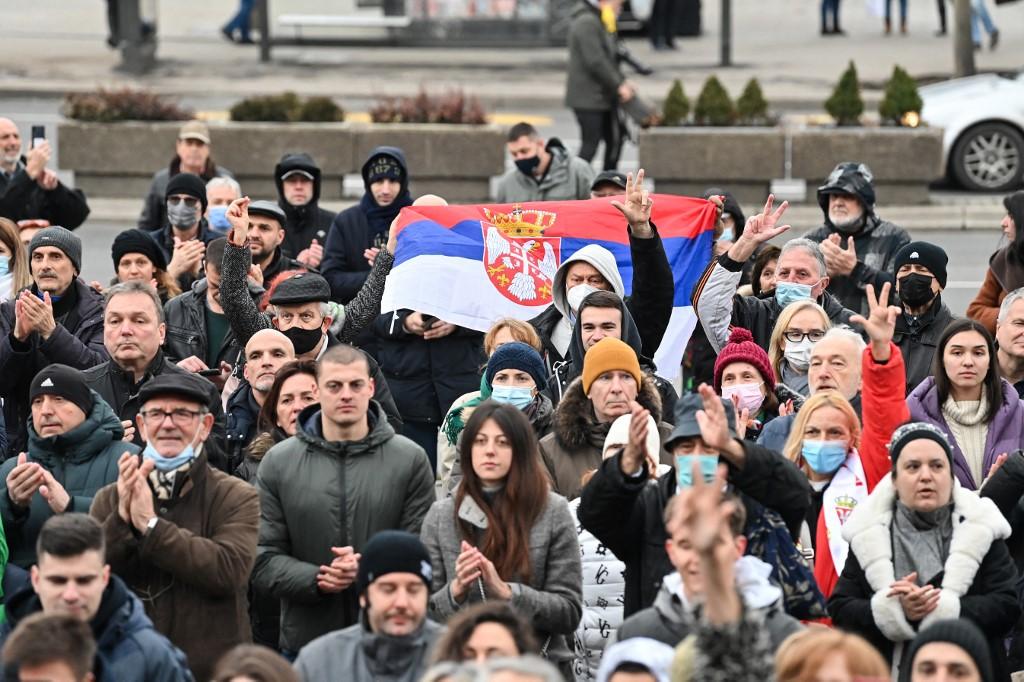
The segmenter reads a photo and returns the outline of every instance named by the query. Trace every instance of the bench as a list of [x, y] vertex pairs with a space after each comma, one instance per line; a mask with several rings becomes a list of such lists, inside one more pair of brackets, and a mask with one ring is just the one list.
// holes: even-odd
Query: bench
[[326, 15], [304, 14], [286, 14], [278, 16], [278, 22], [281, 26], [294, 28], [296, 37], [300, 37], [302, 27], [312, 27], [321, 28], [325, 27], [371, 29], [376, 28], [384, 28], [390, 30], [408, 28], [411, 24], [411, 18], [407, 16], [361, 15]]

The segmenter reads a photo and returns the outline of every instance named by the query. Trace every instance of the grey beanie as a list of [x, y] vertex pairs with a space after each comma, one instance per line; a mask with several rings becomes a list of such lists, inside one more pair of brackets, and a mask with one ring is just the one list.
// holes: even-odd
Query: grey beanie
[[30, 262], [35, 249], [45, 246], [52, 246], [60, 249], [71, 260], [76, 272], [81, 273], [82, 244], [80, 239], [70, 231], [63, 227], [57, 226], [52, 226], [41, 230], [33, 236], [28, 249], [28, 258]]

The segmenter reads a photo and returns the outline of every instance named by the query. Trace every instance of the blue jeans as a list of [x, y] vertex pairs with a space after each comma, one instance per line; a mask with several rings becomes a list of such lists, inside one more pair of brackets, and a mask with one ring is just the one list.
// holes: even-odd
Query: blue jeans
[[[907, 0], [899, 0], [899, 6], [901, 22], [905, 24], [907, 17], [907, 8], [908, 4]], [[886, 11], [885, 18], [887, 22], [891, 22], [891, 10], [892, 0], [886, 0]]]
[[839, 0], [821, 0], [821, 23], [823, 32], [828, 26], [828, 16], [831, 15], [832, 20], [831, 29], [838, 30], [839, 26], [838, 13], [839, 7]]
[[235, 16], [225, 25], [224, 30], [232, 32], [236, 30], [240, 31], [241, 39], [249, 39], [251, 14], [255, 6], [255, 0], [240, 0], [239, 9]]
[[986, 6], [983, 0], [972, 0], [971, 29], [972, 41], [976, 44], [981, 44], [981, 29], [979, 24], [983, 24], [987, 34], [991, 35], [997, 30], [995, 25], [991, 18]]

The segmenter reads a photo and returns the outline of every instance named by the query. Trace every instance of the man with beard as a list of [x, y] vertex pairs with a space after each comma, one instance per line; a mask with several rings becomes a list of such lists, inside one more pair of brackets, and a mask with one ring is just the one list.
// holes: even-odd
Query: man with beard
[[55, 171], [46, 167], [52, 153], [50, 143], [45, 140], [22, 155], [21, 137], [17, 127], [10, 119], [0, 117], [0, 215], [16, 222], [27, 219], [38, 219], [73, 230], [85, 221], [90, 211], [82, 191], [70, 189], [60, 182]]
[[249, 204], [249, 226], [247, 236], [253, 264], [257, 265], [261, 271], [263, 284], [268, 287], [277, 275], [288, 270], [307, 269], [304, 264], [287, 256], [283, 251], [282, 246], [286, 238], [286, 214], [276, 203], [269, 201], [254, 201]]
[[310, 155], [304, 153], [284, 154], [275, 168], [274, 176], [279, 195], [278, 204], [287, 217], [286, 231], [282, 247], [285, 253], [311, 268], [319, 268], [323, 255], [323, 246], [337, 213], [319, 207], [321, 187], [321, 170]]
[[229, 456], [232, 468], [243, 460], [243, 451], [257, 434], [257, 421], [258, 415], [272, 387], [278, 370], [286, 363], [296, 358], [293, 342], [283, 333], [275, 329], [264, 329], [255, 333], [245, 345], [243, 374], [245, 379], [227, 400], [227, 437]]
[[830, 280], [827, 290], [840, 301], [845, 308], [864, 315], [868, 314], [865, 286], [871, 283], [878, 292], [886, 282], [893, 282], [894, 260], [898, 251], [910, 241], [909, 235], [901, 228], [875, 215], [875, 193], [872, 182], [873, 176], [866, 164], [854, 162], [842, 162], [835, 167], [823, 186], [818, 188], [817, 197], [825, 218], [825, 224], [805, 237], [820, 244]]

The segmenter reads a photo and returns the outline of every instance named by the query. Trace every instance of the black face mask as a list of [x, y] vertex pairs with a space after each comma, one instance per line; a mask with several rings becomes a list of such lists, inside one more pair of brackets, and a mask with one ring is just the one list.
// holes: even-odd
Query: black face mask
[[305, 329], [295, 326], [281, 332], [293, 343], [295, 354], [298, 356], [312, 351], [320, 341], [323, 335], [323, 330], [319, 327], [311, 329]]
[[899, 298], [907, 305], [916, 308], [922, 307], [932, 301], [936, 295], [931, 288], [932, 277], [927, 275], [916, 273], [912, 273], [898, 279], [899, 287]]
[[534, 156], [515, 160], [515, 165], [519, 171], [528, 176], [532, 176], [534, 172], [540, 164], [539, 156]]

